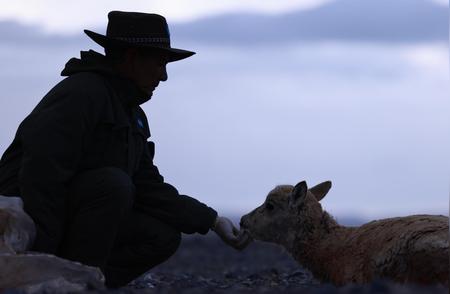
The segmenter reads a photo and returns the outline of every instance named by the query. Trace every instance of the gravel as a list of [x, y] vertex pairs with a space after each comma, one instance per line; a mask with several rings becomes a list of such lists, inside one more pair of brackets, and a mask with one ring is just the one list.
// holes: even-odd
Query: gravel
[[215, 234], [209, 234], [205, 236], [195, 235], [185, 235], [177, 253], [164, 263], [149, 271], [126, 287], [113, 291], [104, 291], [110, 293], [249, 293], [311, 293], [315, 294], [336, 293], [342, 294], [347, 293], [357, 294], [372, 293], [414, 293], [418, 294], [427, 293], [449, 293], [449, 288], [441, 285], [426, 287], [414, 285], [403, 285], [385, 281], [376, 281], [367, 285], [349, 285], [338, 288], [328, 284], [324, 284], [315, 279], [309, 271], [303, 268], [291, 258], [289, 254], [280, 247], [275, 245], [261, 242], [254, 242], [242, 251], [237, 251], [227, 246]]

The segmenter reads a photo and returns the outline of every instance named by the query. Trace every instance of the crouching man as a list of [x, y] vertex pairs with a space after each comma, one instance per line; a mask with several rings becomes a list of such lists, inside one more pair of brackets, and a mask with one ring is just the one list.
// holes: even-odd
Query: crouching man
[[215, 210], [191, 197], [179, 194], [176, 188], [165, 182], [153, 162], [154, 143], [146, 140], [151, 136], [145, 113], [139, 105], [149, 100], [159, 83], [167, 80], [166, 64], [192, 56], [194, 52], [172, 48], [167, 23], [161, 15], [113, 11], [108, 14], [109, 19], [106, 36], [86, 30], [86, 34], [105, 49], [105, 55], [93, 51], [81, 52], [81, 59], [73, 58], [67, 62], [62, 74], [67, 77], [55, 86], [39, 103], [19, 126], [15, 138], [2, 157], [0, 163], [0, 194], [11, 196], [20, 195], [24, 202], [25, 211], [31, 216], [37, 226], [37, 234], [32, 250], [51, 254], [100, 268], [105, 274], [107, 287], [121, 287], [171, 256], [179, 246], [181, 233], [207, 233], [211, 228], [228, 244], [238, 249], [245, 247], [249, 241], [247, 235], [238, 231], [230, 220], [219, 216]]

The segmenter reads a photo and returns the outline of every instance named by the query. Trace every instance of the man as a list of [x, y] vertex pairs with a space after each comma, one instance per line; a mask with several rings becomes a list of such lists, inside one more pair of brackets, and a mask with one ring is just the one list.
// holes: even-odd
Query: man
[[139, 105], [149, 100], [159, 83], [167, 80], [166, 64], [192, 56], [194, 52], [171, 48], [169, 30], [165, 19], [161, 15], [113, 11], [108, 14], [109, 19], [106, 36], [85, 30], [89, 37], [105, 48], [105, 56], [93, 51], [81, 52], [81, 59], [71, 58], [62, 72], [66, 77], [50, 91], [20, 125], [13, 141], [4, 154], [0, 162], [0, 194], [23, 197], [25, 211], [33, 218], [37, 228], [37, 236], [32, 250], [50, 253], [86, 264], [100, 267], [105, 274], [107, 285], [111, 287], [123, 286], [152, 267], [164, 261], [176, 251], [180, 241], [180, 232], [206, 234], [211, 228], [228, 244], [238, 249], [245, 247], [249, 241], [249, 236], [238, 231], [229, 219], [218, 216], [216, 211], [191, 197], [179, 194], [175, 188], [164, 181], [157, 168], [153, 164], [154, 144], [146, 140], [151, 136], [145, 114]]

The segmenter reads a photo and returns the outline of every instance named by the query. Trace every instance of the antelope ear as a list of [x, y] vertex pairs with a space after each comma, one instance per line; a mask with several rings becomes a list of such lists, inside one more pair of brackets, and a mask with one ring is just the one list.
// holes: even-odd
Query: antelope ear
[[294, 188], [291, 195], [291, 202], [294, 203], [301, 201], [303, 201], [303, 199], [305, 199], [308, 189], [307, 186], [306, 181], [301, 181], [303, 182], [299, 182]]
[[319, 201], [324, 198], [329, 191], [332, 185], [332, 182], [330, 181], [326, 181], [324, 182], [319, 184], [309, 189], [310, 192], [314, 195], [317, 200], [318, 201]]

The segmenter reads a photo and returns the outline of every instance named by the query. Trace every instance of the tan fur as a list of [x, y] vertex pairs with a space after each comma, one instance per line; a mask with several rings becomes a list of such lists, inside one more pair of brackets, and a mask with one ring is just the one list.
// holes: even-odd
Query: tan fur
[[[374, 221], [358, 227], [347, 227], [339, 225], [321, 206], [317, 199], [322, 199], [331, 187], [331, 182], [325, 182], [306, 191], [302, 197], [293, 197], [299, 193], [293, 186], [286, 185], [278, 186], [269, 193], [264, 204], [241, 218], [241, 225], [255, 239], [279, 244], [285, 247], [298, 262], [312, 271], [315, 276], [323, 281], [341, 285], [348, 283], [367, 283], [376, 278], [385, 278], [400, 282], [410, 282], [424, 284], [440, 283], [448, 285], [449, 271], [449, 231], [448, 216], [418, 215], [385, 219]], [[311, 191], [323, 194], [316, 197]]]

